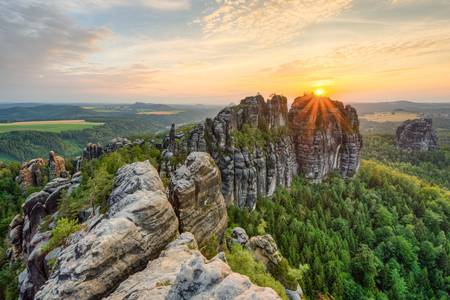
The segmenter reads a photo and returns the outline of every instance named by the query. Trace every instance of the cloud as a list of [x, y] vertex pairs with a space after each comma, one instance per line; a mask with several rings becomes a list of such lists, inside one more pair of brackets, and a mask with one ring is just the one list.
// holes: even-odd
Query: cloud
[[28, 0], [37, 3], [45, 3], [50, 4], [55, 7], [59, 7], [69, 11], [88, 11], [94, 9], [105, 9], [117, 6], [139, 6], [148, 8], [156, 10], [167, 11], [172, 11], [185, 10], [189, 9], [191, 5], [190, 0], [79, 0], [75, 1], [71, 0]]
[[293, 0], [289, 1], [283, 0], [219, 0], [219, 5], [211, 12], [204, 16], [200, 21], [203, 27], [203, 31], [208, 37], [217, 36], [226, 36], [238, 38], [245, 40], [250, 44], [256, 42], [263, 44], [271, 44], [289, 41], [301, 34], [302, 30], [308, 26], [322, 21], [330, 17], [335, 16], [351, 6], [351, 0], [318, 0], [314, 1], [306, 0]]
[[39, 5], [22, 1], [2, 1], [0, 5], [0, 90], [15, 78], [16, 82], [20, 80], [25, 81], [40, 77], [51, 67], [58, 64], [65, 64], [80, 60], [87, 55], [97, 50], [96, 43], [109, 33], [106, 29], [88, 29], [79, 27], [59, 11], [49, 6], [43, 4]]

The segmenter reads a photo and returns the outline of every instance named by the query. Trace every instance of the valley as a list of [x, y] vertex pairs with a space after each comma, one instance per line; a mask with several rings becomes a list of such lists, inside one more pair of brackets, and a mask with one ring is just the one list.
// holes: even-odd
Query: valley
[[53, 120], [51, 121], [32, 121], [20, 122], [4, 123], [0, 123], [0, 133], [23, 131], [34, 131], [53, 132], [74, 131], [88, 129], [97, 126], [105, 125], [103, 123], [87, 122], [84, 120]]
[[[34, 228], [2, 243], [0, 289], [6, 299], [15, 299], [19, 293], [23, 299], [48, 299], [52, 293], [71, 293], [73, 284], [86, 286], [89, 295], [107, 295], [112, 299], [121, 299], [132, 293], [142, 295], [159, 291], [169, 294], [177, 289], [178, 276], [185, 276], [183, 268], [167, 270], [149, 266], [126, 279], [108, 263], [90, 270], [118, 284], [111, 295], [108, 287], [98, 282], [95, 289], [80, 276], [67, 281], [62, 274], [71, 271], [72, 246], [90, 244], [92, 239], [103, 239], [99, 259], [110, 259], [109, 246], [122, 252], [127, 261], [133, 257], [126, 249], [133, 240], [103, 236], [103, 230], [119, 222], [121, 214], [135, 214], [122, 198], [119, 183], [127, 185], [126, 180], [150, 180], [155, 188], [167, 191], [166, 204], [160, 207], [173, 207], [174, 215], [156, 218], [164, 229], [156, 239], [139, 219], [132, 221], [156, 243], [167, 244], [176, 216], [180, 233], [185, 231], [175, 243], [166, 245], [166, 253], [155, 260], [171, 265], [177, 254], [185, 264], [198, 254], [204, 256], [204, 270], [210, 270], [223, 250], [231, 273], [249, 276], [253, 293], [286, 299], [299, 296], [309, 299], [417, 299], [446, 298], [446, 277], [450, 273], [448, 240], [450, 207], [450, 148], [445, 138], [450, 132], [443, 121], [436, 125], [439, 140], [439, 150], [412, 152], [399, 149], [393, 134], [368, 133], [362, 121], [358, 126], [356, 111], [330, 99], [298, 97], [288, 112], [286, 98], [276, 95], [267, 100], [257, 96], [244, 98], [239, 105], [224, 108], [213, 119], [168, 128], [161, 125], [176, 122], [171, 114], [157, 129], [131, 136], [125, 134], [130, 140], [117, 139], [105, 144], [90, 144], [84, 148], [82, 158], [74, 158], [81, 153], [75, 146], [71, 155], [65, 155], [65, 164], [59, 164], [60, 156], [24, 167], [14, 162], [0, 164], [0, 204], [6, 208], [1, 214], [0, 231], [2, 237], [22, 229], [17, 213], [35, 201], [43, 201], [44, 211], [26, 208], [21, 218], [33, 220]], [[330, 108], [329, 115], [318, 114], [314, 124], [310, 121], [316, 103]], [[329, 140], [318, 153], [310, 132]], [[129, 169], [145, 170], [149, 177], [128, 178]], [[98, 217], [103, 221], [91, 231], [84, 229]], [[52, 271], [33, 269], [43, 259]], [[76, 260], [89, 269], [87, 252]], [[29, 244], [30, 234], [43, 239], [36, 244]], [[71, 178], [50, 179], [65, 172], [73, 174]], [[72, 192], [48, 196], [55, 188]], [[52, 137], [52, 132], [32, 132], [41, 135], [41, 139]], [[67, 239], [73, 233], [82, 235], [79, 241]], [[29, 283], [24, 286], [23, 273], [25, 268]], [[62, 258], [50, 258], [55, 250]], [[386, 116], [393, 112], [372, 112]], [[258, 290], [257, 284], [270, 290]], [[157, 280], [149, 274], [160, 274]], [[118, 234], [125, 228], [112, 230]], [[386, 122], [374, 122], [383, 127]], [[203, 282], [195, 288], [203, 289]], [[346, 149], [342, 155], [337, 149]], [[161, 251], [150, 247], [148, 251]], [[239, 290], [239, 283], [232, 286]]]

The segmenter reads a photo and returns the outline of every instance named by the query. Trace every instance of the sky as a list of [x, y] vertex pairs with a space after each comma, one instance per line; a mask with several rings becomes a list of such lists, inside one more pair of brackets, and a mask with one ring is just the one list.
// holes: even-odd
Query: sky
[[157, 0], [0, 0], [0, 102], [135, 102], [227, 104], [258, 93], [268, 97], [273, 93], [285, 95], [290, 99], [316, 89], [323, 89], [330, 97], [348, 102], [369, 102], [403, 100], [427, 102], [450, 102], [450, 0]]

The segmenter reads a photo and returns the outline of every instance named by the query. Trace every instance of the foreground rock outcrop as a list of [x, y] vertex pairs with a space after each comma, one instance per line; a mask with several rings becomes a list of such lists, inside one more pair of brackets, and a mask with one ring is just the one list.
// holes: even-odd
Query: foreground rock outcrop
[[413, 120], [409, 120], [405, 121], [402, 125], [397, 128], [396, 135], [396, 144], [400, 149], [416, 151], [425, 151], [434, 150], [438, 148], [438, 138], [436, 132], [432, 126], [432, 119], [417, 119]]
[[80, 232], [67, 247], [63, 249], [57, 259], [55, 269], [40, 291], [36, 295], [35, 299], [98, 299], [111, 293], [115, 288], [119, 284], [131, 274], [142, 269], [149, 260], [157, 257], [162, 249], [178, 235], [178, 220], [165, 194], [163, 185], [156, 170], [146, 161], [131, 164], [120, 169], [115, 180], [113, 191], [108, 199], [109, 207], [107, 215], [103, 219], [92, 221], [85, 230]]
[[46, 254], [41, 248], [47, 243], [50, 237], [49, 227], [53, 224], [43, 225], [49, 221], [56, 212], [61, 197], [64, 192], [68, 192], [82, 181], [79, 173], [73, 175], [71, 179], [67, 178], [56, 178], [46, 184], [43, 189], [28, 196], [23, 205], [23, 215], [18, 215], [11, 221], [9, 234], [10, 242], [12, 246], [9, 251], [11, 260], [23, 260], [26, 266], [19, 279], [21, 295], [21, 299], [33, 299], [34, 295], [44, 283], [47, 279], [49, 275], [49, 268], [45, 260]]
[[[214, 118], [199, 124], [185, 136], [184, 142], [177, 144], [173, 127], [164, 145], [169, 150], [171, 157], [180, 153], [203, 151], [210, 153], [221, 171], [222, 183], [222, 192], [227, 202], [242, 207], [254, 208], [259, 197], [271, 196], [278, 185], [290, 187], [294, 176], [302, 174], [310, 181], [319, 182], [328, 176], [331, 172], [336, 171], [346, 178], [352, 177], [359, 168], [362, 138], [359, 132], [359, 123], [357, 114], [354, 108], [328, 98], [306, 94], [295, 100], [289, 112], [286, 97], [275, 95], [267, 101], [260, 95], [243, 99], [239, 105], [226, 107]], [[168, 159], [164, 165], [164, 173], [170, 173], [174, 166], [168, 166]]]
[[232, 272], [229, 266], [221, 259], [219, 255], [209, 261], [198, 251], [196, 241], [191, 233], [183, 233], [178, 239], [168, 245], [158, 258], [149, 262], [146, 269], [129, 277], [106, 299], [113, 300], [131, 299], [135, 300], [142, 299], [168, 300], [189, 299], [255, 299], [280, 299], [278, 295], [271, 289], [256, 286], [245, 276]]
[[180, 232], [191, 232], [195, 237], [200, 246], [202, 246], [209, 242], [211, 238], [215, 237], [217, 241], [221, 240], [227, 226], [227, 212], [225, 202], [220, 189], [221, 183], [220, 172], [214, 161], [208, 153], [202, 152], [192, 152], [187, 158], [185, 164], [175, 171], [174, 176], [172, 176], [169, 188], [170, 196], [170, 200], [179, 220], [179, 228]]

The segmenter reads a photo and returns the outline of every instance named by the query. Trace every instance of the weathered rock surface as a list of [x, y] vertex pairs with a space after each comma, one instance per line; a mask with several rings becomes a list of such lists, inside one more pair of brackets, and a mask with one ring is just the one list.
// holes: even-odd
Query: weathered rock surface
[[[359, 167], [362, 138], [359, 132], [359, 122], [355, 109], [324, 97], [309, 95], [297, 98], [288, 113], [287, 98], [275, 95], [266, 102], [261, 95], [244, 98], [239, 105], [226, 107], [213, 119], [208, 119], [189, 132], [186, 138], [186, 152], [205, 151], [210, 153], [221, 171], [222, 183], [222, 192], [227, 203], [232, 203], [240, 207], [255, 208], [257, 198], [272, 195], [278, 185], [290, 187], [294, 176], [298, 175], [299, 171], [308, 179], [314, 182], [319, 182], [333, 171], [337, 171], [345, 178], [353, 177]], [[268, 139], [257, 145], [237, 145], [234, 136], [237, 131], [246, 132], [250, 128], [257, 129], [268, 135]]]
[[56, 212], [63, 191], [69, 190], [75, 186], [80, 179], [79, 176], [72, 179], [66, 178], [56, 178], [46, 184], [44, 188], [40, 191], [32, 194], [25, 200], [23, 207], [23, 216], [19, 215], [14, 218], [10, 225], [10, 231], [9, 236], [12, 247], [10, 250], [10, 260], [16, 260], [21, 259], [25, 262], [26, 270], [21, 275], [20, 287], [21, 293], [21, 299], [33, 299], [34, 295], [44, 283], [47, 279], [49, 275], [49, 268], [45, 260], [46, 253], [42, 252], [41, 248], [47, 243], [51, 233], [41, 228], [44, 218], [50, 217]]
[[438, 148], [438, 140], [436, 132], [432, 126], [432, 119], [416, 119], [414, 120], [409, 120], [405, 121], [402, 125], [397, 128], [396, 135], [396, 141], [397, 147], [405, 150], [420, 151], [426, 151], [433, 150]]
[[49, 180], [51, 180], [57, 178], [64, 178], [68, 177], [68, 174], [65, 167], [65, 161], [63, 157], [61, 156], [56, 155], [55, 151], [50, 151], [49, 156], [48, 167], [49, 165]]
[[249, 238], [246, 232], [243, 228], [239, 227], [235, 227], [232, 231], [232, 236], [233, 242], [237, 243], [241, 245], [246, 245], [249, 240]]
[[24, 191], [30, 187], [34, 187], [42, 185], [44, 181], [44, 176], [45, 176], [44, 172], [45, 162], [42, 158], [37, 158], [23, 163], [20, 170], [19, 175], [16, 180], [20, 185], [22, 190]]
[[180, 232], [190, 232], [194, 235], [200, 246], [204, 245], [214, 236], [220, 241], [227, 226], [227, 211], [224, 199], [221, 190], [221, 182], [220, 171], [209, 154], [204, 152], [192, 152], [187, 158], [185, 164], [175, 171], [171, 179], [169, 190], [171, 194], [169, 198], [179, 219], [179, 228]]
[[247, 245], [253, 252], [258, 260], [262, 262], [270, 269], [272, 265], [276, 265], [280, 263], [283, 257], [279, 251], [276, 243], [270, 234], [266, 234], [264, 235], [254, 236], [248, 241]]
[[252, 284], [247, 277], [232, 272], [229, 266], [217, 256], [208, 262], [199, 252], [193, 235], [185, 232], [177, 240], [169, 244], [157, 259], [149, 262], [146, 269], [129, 277], [107, 299], [112, 300], [165, 299], [172, 300], [187, 299], [281, 299], [272, 289], [259, 287]]
[[190, 132], [187, 138], [187, 152], [208, 150], [221, 171], [222, 181], [222, 191], [227, 203], [233, 203], [240, 207], [254, 208], [258, 197], [268, 196], [272, 195], [277, 185], [290, 186], [293, 178], [297, 173], [298, 167], [294, 150], [293, 139], [287, 134], [271, 141], [261, 148], [255, 146], [247, 147], [238, 147], [233, 140], [233, 133], [249, 128], [257, 128], [264, 132], [274, 132], [287, 130], [288, 119], [287, 104], [287, 98], [276, 95], [266, 102], [262, 96], [248, 97], [242, 100], [240, 105], [225, 108], [213, 119], [208, 119]]
[[110, 206], [106, 217], [93, 222], [83, 231], [78, 233], [66, 247], [62, 249], [50, 278], [36, 295], [34, 299], [97, 299], [109, 294], [124, 280], [130, 275], [144, 268], [146, 263], [157, 256], [164, 247], [178, 235], [178, 220], [165, 194], [163, 185], [155, 169], [147, 161], [130, 164], [118, 170], [113, 190], [108, 201]]
[[9, 225], [9, 235], [8, 233], [9, 240], [12, 246], [10, 250], [8, 255], [10, 260], [14, 261], [18, 260], [21, 254], [22, 250], [22, 239], [23, 225], [24, 221], [22, 216], [18, 213], [13, 219]]
[[357, 115], [356, 110], [350, 106], [344, 106], [340, 101], [334, 101], [326, 97], [317, 97], [306, 93], [304, 96], [296, 98], [289, 112], [289, 120], [290, 128], [294, 138], [297, 161], [304, 176], [308, 179], [315, 182], [319, 182], [331, 172], [335, 170], [339, 171], [344, 178], [352, 177], [359, 168], [360, 160], [360, 152], [362, 145], [362, 137], [359, 132], [359, 121]]

